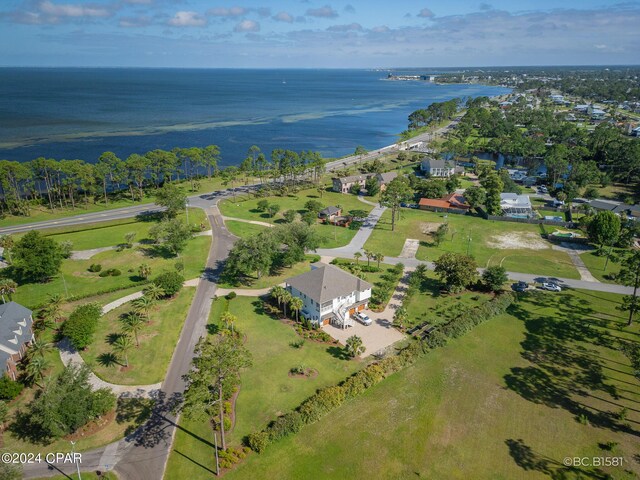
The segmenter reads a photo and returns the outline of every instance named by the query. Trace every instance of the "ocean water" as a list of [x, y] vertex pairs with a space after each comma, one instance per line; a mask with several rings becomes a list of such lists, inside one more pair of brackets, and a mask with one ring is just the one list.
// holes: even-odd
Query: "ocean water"
[[0, 68], [0, 159], [26, 161], [41, 156], [59, 159], [82, 159], [93, 163], [102, 152], [109, 150], [122, 157], [158, 148], [165, 149], [216, 144], [221, 147], [222, 165], [236, 164], [246, 157], [248, 148], [255, 144], [268, 154], [275, 148], [319, 151], [328, 158], [349, 154], [359, 145], [374, 149], [393, 143], [398, 133], [406, 128], [408, 114], [433, 102], [453, 98], [507, 93], [509, 89], [478, 85], [437, 85], [424, 82], [387, 81], [384, 71], [358, 70], [134, 69], [24, 68]]

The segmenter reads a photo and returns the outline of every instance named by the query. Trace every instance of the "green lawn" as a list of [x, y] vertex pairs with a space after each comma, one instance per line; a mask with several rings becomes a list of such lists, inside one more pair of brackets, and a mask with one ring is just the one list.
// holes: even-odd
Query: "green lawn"
[[221, 282], [217, 284], [221, 288], [248, 288], [257, 289], [268, 288], [279, 284], [285, 281], [287, 278], [301, 274], [310, 270], [310, 258], [313, 256], [307, 255], [307, 260], [295, 264], [291, 267], [283, 267], [274, 272], [270, 275], [263, 276], [260, 278], [253, 278], [247, 283], [239, 285], [235, 285], [228, 283]]
[[[329, 206], [342, 205], [344, 214], [353, 209], [369, 211], [373, 208], [371, 206], [359, 201], [355, 195], [336, 193], [328, 190], [323, 192], [322, 199], [314, 187], [313, 189], [303, 190], [296, 194], [291, 194], [285, 197], [275, 196], [260, 198], [238, 197], [235, 201], [231, 199], [220, 202], [219, 207], [221, 212], [224, 216], [275, 223], [283, 220], [282, 213], [287, 210], [293, 209], [301, 213], [305, 213], [304, 204], [310, 200], [317, 200], [325, 206]], [[281, 207], [279, 212], [272, 218], [268, 213], [257, 211], [257, 203], [261, 200], [266, 200], [271, 204], [276, 204]]]
[[[222, 298], [215, 301], [210, 320], [216, 326], [220, 315], [228, 303], [230, 311], [238, 317], [237, 327], [246, 337], [246, 346], [253, 354], [253, 366], [241, 373], [241, 386], [236, 405], [236, 424], [227, 437], [231, 446], [238, 446], [245, 435], [263, 428], [281, 412], [285, 412], [295, 407], [319, 388], [337, 383], [361, 367], [362, 363], [339, 359], [329, 351], [334, 348], [323, 344], [307, 341], [301, 349], [293, 348], [290, 344], [299, 338], [292, 327], [261, 313], [259, 299], [247, 297], [237, 297], [229, 303]], [[182, 418], [169, 461], [165, 478], [183, 478], [198, 479], [210, 478], [210, 473], [214, 468], [213, 435], [208, 422], [194, 421]], [[289, 369], [301, 364], [317, 370], [319, 374], [314, 378], [304, 379], [288, 377]]]
[[[509, 222], [489, 221], [475, 216], [451, 214], [445, 219], [443, 214], [418, 210], [402, 209], [402, 218], [396, 225], [395, 232], [391, 233], [390, 212], [386, 211], [381, 218], [364, 248], [390, 256], [399, 256], [406, 238], [420, 239], [420, 245], [416, 257], [421, 260], [433, 261], [445, 252], [468, 253], [474, 256], [481, 267], [492, 265], [501, 265], [511, 271], [569, 278], [580, 278], [567, 253], [551, 249], [552, 244], [543, 239], [538, 225], [521, 224]], [[432, 245], [431, 236], [424, 233], [424, 229], [436, 227], [446, 221], [449, 225], [449, 231], [445, 240], [438, 246]], [[506, 240], [510, 240], [510, 245], [536, 244], [543, 249], [519, 248], [502, 248]]]
[[[599, 281], [607, 283], [617, 283], [614, 281], [605, 277], [605, 275], [612, 274], [617, 274], [620, 270], [622, 265], [618, 262], [610, 260], [607, 262], [607, 255], [598, 256], [595, 250], [591, 251], [580, 254], [580, 257], [594, 277], [596, 277]], [[611, 257], [615, 259], [616, 251], [615, 248]]]
[[233, 234], [239, 237], [244, 238], [252, 236], [257, 234], [263, 231], [268, 227], [263, 226], [240, 221], [230, 220], [225, 220], [225, 225], [228, 230]]
[[[87, 295], [110, 289], [123, 289], [128, 288], [141, 279], [137, 276], [137, 270], [140, 264], [145, 263], [151, 266], [153, 277], [165, 270], [172, 270], [177, 260], [176, 256], [165, 258], [150, 246], [141, 246], [119, 252], [114, 250], [100, 253], [87, 260], [67, 260], [63, 261], [60, 275], [46, 283], [32, 283], [20, 285], [17, 291], [13, 296], [14, 300], [32, 308], [45, 302], [48, 294], [58, 294], [65, 295], [65, 281], [69, 296]], [[188, 279], [200, 276], [207, 258], [211, 237], [201, 236], [190, 240], [185, 250], [180, 257], [185, 263], [184, 277]], [[92, 273], [88, 271], [89, 266], [94, 263], [102, 265], [103, 269], [116, 268], [122, 271], [121, 276], [111, 277], [99, 277], [98, 273]]]
[[[136, 232], [135, 243], [148, 238], [149, 229], [157, 222], [149, 221], [139, 221], [133, 218], [113, 221], [42, 230], [43, 235], [50, 237], [58, 242], [71, 241], [73, 245], [73, 250], [84, 250], [112, 246], [116, 246], [125, 242], [125, 235], [131, 232]], [[198, 225], [204, 223], [208, 229], [209, 225], [203, 210], [196, 208], [189, 208], [189, 223]], [[184, 212], [177, 217], [186, 220]], [[15, 235], [16, 241], [22, 234]]]
[[[622, 337], [637, 342], [639, 330], [637, 324], [627, 332], [620, 330], [625, 319], [615, 308], [621, 297], [609, 294], [580, 291], [559, 294], [535, 293], [511, 308], [510, 312], [481, 325], [465, 336], [427, 355], [411, 367], [394, 375], [297, 434], [273, 445], [260, 455], [252, 454], [234, 471], [226, 474], [232, 479], [278, 478], [313, 479], [426, 478], [490, 480], [606, 478], [587, 469], [567, 469], [562, 464], [564, 457], [625, 457], [623, 468], [602, 468], [616, 479], [638, 478], [640, 467], [635, 458], [640, 427], [640, 387], [627, 358], [618, 350], [616, 340]], [[622, 407], [628, 408], [626, 421], [616, 420], [610, 412], [619, 412]], [[615, 441], [613, 451], [604, 451], [597, 445]], [[586, 424], [576, 420], [579, 414], [585, 414]]]
[[[101, 476], [99, 476], [94, 472], [81, 472], [81, 476], [82, 480], [119, 480], [115, 473], [111, 472], [102, 472]], [[67, 474], [53, 477], [45, 477], [38, 480], [78, 480], [78, 474], [65, 475]]]
[[454, 318], [467, 309], [478, 306], [489, 300], [492, 296], [486, 293], [470, 291], [465, 291], [459, 294], [440, 294], [441, 287], [434, 272], [428, 270], [427, 277], [418, 290], [408, 301], [404, 300], [403, 305], [407, 310], [408, 317], [405, 327], [407, 328], [427, 322], [432, 325], [438, 325]]
[[[45, 206], [32, 207], [30, 216], [15, 216], [11, 215], [4, 218], [0, 219], [0, 227], [4, 227], [34, 222], [43, 221], [54, 220], [82, 214], [99, 212], [118, 208], [122, 208], [154, 203], [155, 198], [153, 189], [148, 189], [142, 201], [132, 201], [126, 192], [118, 194], [115, 198], [111, 198], [108, 204], [104, 205], [102, 196], [97, 196], [95, 201], [91, 198], [86, 206], [83, 204], [74, 209], [61, 209], [57, 208], [53, 212]], [[190, 189], [190, 184], [182, 182], [181, 186], [188, 195], [192, 195], [196, 193], [205, 193], [223, 189], [228, 187], [223, 185], [221, 177], [215, 177], [211, 179], [204, 179], [200, 180], [200, 186], [194, 193]], [[254, 183], [255, 179], [250, 179], [250, 183]], [[238, 182], [234, 186], [242, 184]]]
[[106, 314], [100, 319], [94, 342], [80, 354], [96, 375], [111, 383], [127, 385], [145, 385], [157, 383], [163, 380], [192, 301], [196, 289], [192, 287], [185, 287], [172, 299], [160, 301], [151, 313], [150, 323], [139, 333], [140, 347], [133, 347], [128, 354], [130, 368], [123, 371], [124, 359], [115, 358], [111, 345], [116, 335], [122, 332], [120, 319], [121, 315], [131, 310], [131, 304], [126, 304]]

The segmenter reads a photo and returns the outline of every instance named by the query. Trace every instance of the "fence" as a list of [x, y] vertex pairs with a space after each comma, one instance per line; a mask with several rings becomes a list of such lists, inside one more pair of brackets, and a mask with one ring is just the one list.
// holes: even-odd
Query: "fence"
[[539, 225], [539, 224], [555, 226], [567, 228], [577, 228], [577, 225], [573, 222], [549, 220], [542, 218], [518, 218], [503, 216], [499, 216], [489, 215], [481, 208], [477, 207], [476, 209], [481, 216], [488, 220], [502, 221], [509, 222], [517, 223], [534, 224]]

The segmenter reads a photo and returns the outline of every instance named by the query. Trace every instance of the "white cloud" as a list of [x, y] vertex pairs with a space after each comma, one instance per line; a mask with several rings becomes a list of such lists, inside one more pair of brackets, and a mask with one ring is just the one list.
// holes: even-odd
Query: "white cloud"
[[306, 13], [307, 16], [322, 18], [335, 18], [339, 16], [337, 12], [329, 5], [324, 6], [319, 8], [312, 9], [308, 9]]
[[435, 16], [433, 12], [429, 9], [428, 8], [424, 8], [420, 10], [420, 11], [417, 15], [417, 17], [424, 18], [432, 18]]
[[256, 32], [260, 31], [260, 24], [257, 22], [252, 20], [246, 19], [237, 24], [234, 28], [234, 32]]
[[336, 32], [363, 31], [363, 27], [359, 24], [354, 22], [354, 23], [342, 25], [334, 25], [327, 28], [328, 31]]
[[245, 7], [235, 6], [230, 8], [220, 7], [212, 8], [207, 10], [206, 14], [211, 16], [222, 17], [237, 17], [242, 16], [248, 13], [249, 9]]
[[282, 11], [271, 17], [275, 20], [280, 22], [293, 23], [294, 19], [292, 15], [287, 12], [283, 11]]
[[150, 25], [152, 22], [152, 18], [145, 16], [137, 16], [133, 17], [123, 17], [119, 18], [118, 23], [119, 26], [125, 28], [129, 28], [144, 27]]
[[176, 27], [201, 27], [206, 26], [207, 22], [206, 19], [196, 12], [190, 11], [178, 11], [167, 23], [168, 25]]
[[38, 3], [38, 9], [42, 14], [54, 17], [107, 17], [112, 15], [113, 11], [109, 8], [105, 6], [85, 4], [55, 4], [49, 0], [45, 0]]

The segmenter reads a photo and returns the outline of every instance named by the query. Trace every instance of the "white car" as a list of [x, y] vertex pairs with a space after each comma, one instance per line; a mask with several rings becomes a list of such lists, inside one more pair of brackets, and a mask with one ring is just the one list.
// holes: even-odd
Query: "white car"
[[559, 292], [561, 291], [561, 287], [558, 285], [554, 283], [545, 282], [544, 284], [543, 282], [540, 288], [546, 290], [550, 291]]
[[372, 320], [366, 314], [362, 313], [355, 313], [354, 316], [359, 322], [366, 326], [368, 326], [372, 324]]

